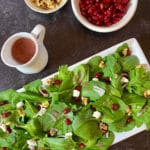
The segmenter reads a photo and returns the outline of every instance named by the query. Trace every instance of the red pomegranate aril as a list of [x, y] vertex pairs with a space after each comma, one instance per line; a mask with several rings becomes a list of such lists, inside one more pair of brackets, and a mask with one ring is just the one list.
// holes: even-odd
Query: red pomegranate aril
[[127, 56], [130, 56], [132, 53], [132, 51], [128, 49], [127, 52]]
[[[109, 26], [120, 21], [120, 20], [125, 14], [127, 12], [129, 0], [80, 0], [79, 5], [81, 13], [89, 22], [95, 25], [100, 26]], [[103, 17], [99, 17], [99, 15], [104, 15]]]
[[8, 103], [6, 100], [2, 100], [4, 101], [0, 101], [0, 106], [4, 105]]
[[119, 105], [117, 104], [112, 104], [112, 110], [114, 110], [114, 111], [119, 109]]
[[59, 85], [63, 82], [61, 80], [57, 79], [56, 78], [55, 83], [57, 85]]
[[81, 149], [85, 147], [84, 143], [80, 143], [79, 146]]
[[12, 131], [10, 127], [9, 126], [6, 128], [6, 132], [9, 134], [11, 134]]
[[68, 118], [66, 118], [65, 121], [67, 125], [70, 125], [72, 123], [70, 119]]
[[75, 88], [76, 90], [81, 91], [81, 86], [79, 85], [78, 84]]
[[3, 117], [1, 118], [6, 118], [10, 115], [9, 114], [8, 112], [4, 112], [4, 114], [3, 112], [1, 116]]
[[102, 73], [98, 72], [95, 74], [96, 79], [97, 77], [99, 80], [102, 76]]
[[70, 108], [65, 108], [63, 111], [64, 114], [66, 114], [70, 112]]
[[92, 104], [90, 107], [92, 111], [96, 111], [96, 109]]
[[125, 122], [130, 123], [133, 121], [132, 117], [127, 118], [127, 121]]
[[104, 4], [102, 3], [100, 3], [99, 6], [102, 11], [104, 8]]
[[7, 147], [2, 147], [2, 150], [7, 150]]
[[110, 83], [111, 79], [109, 77], [105, 77], [104, 80], [106, 83]]
[[79, 97], [75, 97], [75, 101], [78, 102], [82, 99]]

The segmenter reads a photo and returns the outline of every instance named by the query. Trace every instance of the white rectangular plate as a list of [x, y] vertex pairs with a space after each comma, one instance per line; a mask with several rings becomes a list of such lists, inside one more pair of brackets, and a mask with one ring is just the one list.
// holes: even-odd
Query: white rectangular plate
[[[94, 56], [98, 56], [96, 55], [103, 57], [109, 55], [107, 54], [111, 54], [115, 52], [118, 47], [124, 43], [127, 43], [128, 44], [130, 49], [132, 50], [132, 54], [136, 55], [139, 58], [140, 64], [148, 64], [149, 66], [149, 63], [141, 48], [139, 44], [135, 38], [134, 38], [127, 40], [113, 46], [92, 56], [85, 59], [69, 67], [70, 71], [71, 70], [77, 66], [81, 64], [84, 64], [85, 63]], [[132, 130], [128, 132], [115, 133], [115, 138], [113, 144], [115, 144], [128, 138], [145, 130], [146, 128], [147, 127], [143, 124], [142, 126], [138, 128], [136, 127]], [[55, 75], [57, 73], [55, 73], [42, 79], [43, 84], [45, 84], [46, 80], [51, 77]], [[22, 89], [17, 90], [20, 92], [24, 90]]]

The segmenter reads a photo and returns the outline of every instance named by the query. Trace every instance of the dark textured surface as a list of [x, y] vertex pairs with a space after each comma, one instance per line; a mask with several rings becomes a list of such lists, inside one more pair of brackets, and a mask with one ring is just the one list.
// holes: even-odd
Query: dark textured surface
[[[137, 11], [134, 17], [130, 23], [122, 29], [116, 32], [104, 34], [100, 33], [96, 33], [89, 30], [85, 28], [77, 21], [72, 12], [70, 0], [66, 6], [59, 11], [55, 13], [47, 15], [36, 13], [29, 9], [25, 4], [23, 0], [0, 0], [0, 47], [9, 36], [17, 32], [24, 31], [30, 32], [35, 25], [40, 23], [44, 25], [47, 30], [45, 40], [44, 42], [47, 48], [49, 55], [49, 61], [47, 67], [41, 73], [32, 75], [25, 75], [12, 68], [6, 66], [0, 61], [0, 91], [9, 88], [13, 88], [17, 89], [21, 87], [25, 84], [36, 79], [45, 77], [52, 73], [56, 71], [58, 66], [62, 64], [67, 64], [71, 65], [102, 50], [120, 42], [128, 39], [133, 37], [137, 38], [147, 57], [149, 61], [150, 59], [150, 17], [149, 13], [150, 9], [150, 0], [139, 0], [139, 3]], [[115, 145], [110, 148], [110, 150], [150, 150], [150, 132], [143, 132], [139, 134]]]

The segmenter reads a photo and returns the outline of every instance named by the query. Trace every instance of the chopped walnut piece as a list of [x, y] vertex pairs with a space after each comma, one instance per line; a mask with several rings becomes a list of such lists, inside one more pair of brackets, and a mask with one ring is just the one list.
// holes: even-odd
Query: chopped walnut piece
[[53, 78], [48, 78], [46, 81], [47, 85], [51, 85], [55, 83], [55, 79]]
[[48, 133], [49, 136], [53, 136], [52, 137], [57, 135], [57, 131], [59, 131], [55, 128], [51, 128], [49, 132]]
[[132, 112], [129, 106], [126, 107], [126, 112], [128, 116], [130, 116]]
[[81, 97], [82, 102], [83, 103], [81, 104], [86, 106], [88, 103], [88, 98], [84, 97]]
[[108, 129], [108, 125], [106, 123], [100, 122], [99, 126], [101, 130], [107, 131]]
[[24, 117], [25, 115], [25, 113], [23, 109], [18, 109], [18, 112], [19, 116]]
[[99, 64], [100, 69], [101, 68], [104, 68], [105, 66], [105, 62], [103, 61], [102, 60]]
[[150, 90], [146, 90], [145, 92], [144, 90], [144, 97], [146, 98], [150, 98]]

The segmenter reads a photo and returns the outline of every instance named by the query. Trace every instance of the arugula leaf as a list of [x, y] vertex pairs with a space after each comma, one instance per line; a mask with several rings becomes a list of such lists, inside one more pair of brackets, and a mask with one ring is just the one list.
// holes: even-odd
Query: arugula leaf
[[[31, 138], [30, 135], [26, 134], [25, 135], [25, 130], [15, 129], [15, 132], [12, 133], [8, 135], [9, 134], [2, 132], [0, 129], [0, 147], [2, 150], [2, 147], [7, 147], [9, 149], [14, 150], [18, 149], [22, 150], [26, 150], [27, 149], [27, 145], [26, 140]], [[12, 146], [13, 144], [13, 148]]]
[[[102, 97], [97, 101], [93, 103], [93, 105], [96, 109], [97, 110], [101, 112], [102, 112], [103, 116], [102, 114], [102, 121], [106, 123], [111, 123], [116, 121], [124, 117], [124, 116], [126, 112], [126, 105], [120, 98], [113, 96], [105, 95]], [[117, 104], [118, 105], [118, 109], [114, 111], [112, 108], [113, 103], [114, 104]]]
[[39, 138], [44, 136], [44, 133], [42, 131], [42, 127], [40, 125], [39, 119], [38, 118], [34, 118], [30, 120], [24, 125], [19, 125], [18, 127], [23, 129], [27, 130], [27, 131], [31, 136]]
[[127, 120], [129, 116], [126, 115], [122, 118], [121, 119], [109, 124], [109, 130], [113, 132], [115, 131], [116, 132], [126, 132], [131, 130], [135, 127], [136, 123], [136, 121], [135, 120], [131, 121], [133, 122], [127, 123]]
[[73, 88], [73, 75], [72, 71], [70, 71], [68, 70], [68, 66], [67, 65], [63, 65], [59, 67], [58, 74], [54, 77], [57, 79], [59, 79], [63, 82], [60, 84], [59, 91], [61, 91], [66, 90], [72, 88]]
[[85, 64], [82, 64], [74, 68], [73, 73], [73, 80], [75, 85], [80, 85], [81, 83], [81, 85], [89, 81], [89, 65]]
[[139, 59], [136, 57], [138, 56], [132, 55], [124, 57], [120, 57], [119, 61], [122, 67], [122, 70], [126, 72], [128, 72], [135, 68], [138, 64], [139, 66]]
[[88, 66], [89, 64], [89, 74], [91, 80], [97, 72], [101, 72], [101, 68], [99, 66], [100, 61], [102, 61], [102, 58], [99, 56], [95, 56], [89, 60], [87, 64]]
[[105, 93], [106, 85], [106, 84], [100, 81], [90, 81], [86, 83], [82, 86], [82, 88], [81, 95], [85, 97], [87, 97], [91, 100], [95, 101], [96, 100], [100, 98], [98, 97], [100, 97]]
[[121, 71], [121, 67], [119, 63], [118, 62], [118, 61], [115, 56], [111, 55], [107, 55], [109, 56], [106, 56], [104, 60], [105, 60], [105, 66], [102, 70], [105, 77], [112, 77], [110, 78], [114, 77], [115, 74], [119, 74]]
[[136, 68], [130, 71], [129, 74], [129, 82], [126, 88], [127, 89], [129, 93], [135, 93], [135, 94], [143, 96], [143, 94], [145, 90], [150, 89], [150, 77], [149, 72], [148, 72], [143, 68], [145, 67], [139, 67], [137, 68]]
[[40, 94], [39, 89], [42, 84], [42, 82], [39, 78], [38, 80], [36, 80], [25, 85], [22, 87], [26, 90], [24, 91], [32, 92], [38, 94]]
[[91, 147], [91, 146], [95, 145], [96, 141], [102, 136], [102, 133], [99, 127], [99, 122], [91, 117], [92, 116], [90, 111], [88, 110], [86, 111], [81, 111], [75, 118], [73, 122], [73, 130], [76, 135], [83, 139], [85, 144], [86, 144], [87, 147]]
[[62, 138], [56, 138], [58, 137], [52, 138], [54, 137], [48, 138], [47, 137], [43, 138], [40, 142], [40, 145], [45, 145], [49, 148], [47, 149], [56, 150], [60, 150], [58, 149], [65, 150], [70, 150], [74, 149], [76, 144], [72, 139], [73, 138], [66, 138], [68, 139]]

